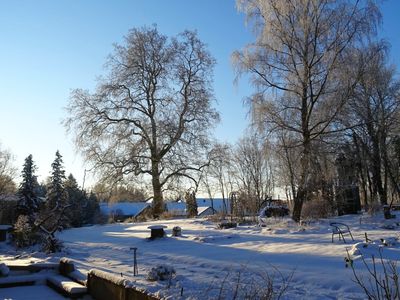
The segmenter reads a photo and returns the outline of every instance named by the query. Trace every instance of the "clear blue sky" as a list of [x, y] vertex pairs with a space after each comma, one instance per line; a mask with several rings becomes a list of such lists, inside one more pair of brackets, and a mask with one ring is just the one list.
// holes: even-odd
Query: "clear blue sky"
[[[246, 111], [242, 104], [242, 99], [252, 91], [246, 81], [241, 81], [237, 87], [233, 85], [234, 75], [230, 60], [230, 56], [233, 51], [242, 47], [253, 38], [250, 30], [244, 26], [244, 16], [235, 11], [235, 0], [144, 0], [140, 1], [56, 0], [38, 0], [34, 1], [10, 0], [0, 0], [0, 141], [3, 148], [7, 148], [16, 156], [15, 165], [20, 169], [25, 157], [31, 153], [38, 167], [39, 180], [43, 180], [50, 173], [50, 166], [58, 149], [64, 157], [64, 163], [67, 173], [73, 173], [81, 185], [84, 168], [80, 156], [76, 154], [70, 136], [67, 136], [61, 122], [65, 115], [64, 108], [67, 104], [71, 89], [78, 88], [92, 89], [95, 85], [96, 76], [103, 74], [103, 65], [108, 54], [112, 52], [112, 43], [119, 43], [130, 28], [156, 23], [161, 33], [173, 36], [186, 29], [197, 30], [200, 37], [208, 46], [211, 52], [217, 60], [214, 76], [215, 93], [218, 101], [217, 108], [221, 114], [222, 120], [216, 131], [217, 139], [234, 143], [241, 135], [247, 124]], [[392, 44], [391, 55], [395, 63], [400, 64], [400, 0], [390, 0], [383, 3], [383, 27], [380, 34]]]

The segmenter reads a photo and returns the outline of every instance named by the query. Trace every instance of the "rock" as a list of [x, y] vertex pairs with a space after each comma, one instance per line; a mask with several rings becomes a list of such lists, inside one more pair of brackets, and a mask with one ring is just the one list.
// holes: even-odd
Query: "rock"
[[0, 277], [4, 277], [8, 276], [9, 272], [9, 268], [4, 263], [0, 263]]
[[175, 237], [183, 235], [182, 234], [181, 227], [177, 226], [175, 226], [174, 228], [173, 226], [172, 232], [172, 236], [176, 236]]

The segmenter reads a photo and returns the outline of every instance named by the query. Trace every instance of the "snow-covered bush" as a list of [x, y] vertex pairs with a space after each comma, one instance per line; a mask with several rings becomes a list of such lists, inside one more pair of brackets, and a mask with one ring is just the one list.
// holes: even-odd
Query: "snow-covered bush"
[[147, 280], [152, 281], [157, 281], [162, 280], [160, 281], [166, 280], [170, 280], [176, 273], [175, 269], [173, 267], [166, 265], [158, 265], [157, 267], [153, 268], [148, 272], [147, 276]]
[[[386, 261], [383, 259], [381, 249], [379, 252], [379, 260], [372, 256], [372, 265], [369, 265], [362, 255], [361, 255], [363, 263], [367, 270], [367, 276], [360, 275], [355, 268], [353, 263], [350, 264], [356, 284], [360, 286], [368, 299], [384, 300], [382, 299], [391, 300], [395, 300], [400, 299], [400, 273], [397, 265], [395, 261]], [[382, 272], [377, 271], [382, 268]]]
[[0, 277], [3, 277], [8, 276], [9, 272], [9, 268], [4, 263], [0, 263]]
[[33, 229], [28, 216], [24, 215], [20, 215], [14, 225], [14, 229], [12, 233], [12, 239], [16, 247], [20, 248], [30, 246], [35, 244], [40, 240], [40, 236]]

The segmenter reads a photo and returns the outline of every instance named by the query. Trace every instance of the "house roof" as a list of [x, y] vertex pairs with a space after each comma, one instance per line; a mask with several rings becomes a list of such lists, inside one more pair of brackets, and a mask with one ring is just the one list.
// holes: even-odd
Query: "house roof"
[[198, 207], [212, 207], [218, 212], [223, 212], [225, 207], [226, 207], [226, 212], [230, 212], [230, 201], [229, 199], [225, 199], [225, 202], [222, 198], [211, 199], [207, 198], [199, 198], [198, 197], [197, 202]]
[[[198, 207], [198, 216], [200, 216], [208, 211], [212, 212], [212, 208], [210, 207], [205, 206], [201, 207]], [[215, 208], [214, 211], [215, 213]]]
[[147, 203], [141, 202], [126, 202], [110, 203], [106, 203], [104, 202], [99, 204], [101, 212], [104, 214], [109, 215], [114, 213], [114, 214], [119, 212], [123, 214], [121, 215], [128, 216], [136, 216], [144, 209], [149, 206], [151, 206]]
[[[128, 202], [108, 203], [104, 202], [100, 203], [100, 209], [102, 213], [108, 215], [113, 214], [120, 213], [125, 216], [132, 216], [134, 217], [141, 213], [144, 209], [150, 206], [152, 202], [146, 201], [148, 202]], [[223, 212], [224, 208], [224, 203], [223, 199], [219, 199], [197, 198], [198, 212], [199, 215], [204, 212], [208, 208], [213, 207], [216, 212]], [[186, 213], [186, 203], [182, 200], [175, 202], [165, 202], [168, 211], [185, 215]], [[225, 200], [226, 211], [229, 212], [230, 210], [230, 201], [226, 199]]]

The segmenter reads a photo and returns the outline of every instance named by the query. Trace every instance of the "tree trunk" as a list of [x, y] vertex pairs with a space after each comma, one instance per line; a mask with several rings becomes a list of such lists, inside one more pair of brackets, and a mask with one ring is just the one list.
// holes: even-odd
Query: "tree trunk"
[[292, 215], [292, 219], [296, 222], [300, 222], [301, 218], [302, 207], [305, 199], [305, 195], [306, 195], [305, 191], [299, 188], [296, 196], [294, 199], [294, 203]]
[[387, 203], [387, 199], [384, 187], [383, 186], [382, 176], [381, 167], [381, 161], [379, 153], [375, 152], [374, 157], [372, 169], [373, 173], [372, 177], [374, 188], [374, 193], [379, 196], [379, 200], [382, 205], [386, 205]]
[[154, 218], [158, 218], [164, 210], [165, 209], [164, 207], [162, 191], [162, 186], [160, 180], [159, 169], [158, 164], [157, 162], [153, 162], [152, 167], [152, 177], [153, 197], [153, 208], [152, 206], [153, 212], [152, 211], [153, 215]]
[[[299, 222], [301, 218], [302, 207], [304, 202], [308, 196], [308, 191], [311, 155], [311, 141], [309, 129], [309, 118], [307, 96], [307, 86], [305, 83], [303, 86], [302, 108], [301, 111], [302, 133], [302, 147], [303, 147], [302, 151], [301, 162], [300, 179], [296, 195], [294, 199], [294, 205], [292, 214], [292, 218], [295, 222]], [[305, 70], [304, 79], [310, 78], [308, 76], [307, 70]]]
[[299, 184], [296, 195], [294, 198], [294, 203], [292, 215], [292, 219], [296, 222], [299, 222], [301, 218], [302, 207], [304, 202], [308, 200], [308, 180], [310, 169], [309, 171], [310, 165], [310, 141], [308, 140], [302, 144], [304, 145], [303, 155], [301, 159], [301, 175]]

